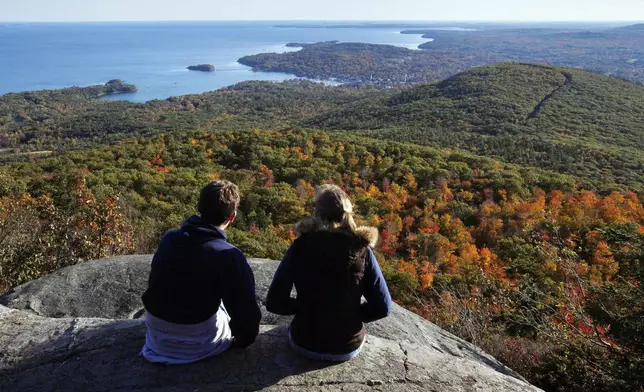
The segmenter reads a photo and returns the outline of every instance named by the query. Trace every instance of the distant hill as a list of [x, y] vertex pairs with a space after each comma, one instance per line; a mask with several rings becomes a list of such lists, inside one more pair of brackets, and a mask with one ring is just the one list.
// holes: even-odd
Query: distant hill
[[613, 31], [624, 32], [622, 31], [633, 32], [644, 32], [644, 23], [639, 23], [641, 24], [636, 24], [617, 28], [613, 29]]
[[490, 63], [506, 61], [546, 63], [552, 65], [574, 67], [611, 76], [615, 76], [642, 83], [644, 79], [644, 68], [641, 62], [644, 57], [644, 47], [641, 43], [644, 39], [644, 31], [634, 26], [620, 29], [596, 30], [532, 29], [489, 30], [469, 32], [427, 32], [422, 36], [435, 39], [419, 46], [435, 55], [444, 55], [450, 52], [455, 60], [464, 58], [485, 59]]
[[590, 178], [594, 176], [597, 181], [612, 180], [641, 187], [644, 182], [644, 153], [641, 148], [644, 137], [644, 124], [641, 120], [644, 112], [644, 86], [626, 81], [574, 69], [525, 64], [501, 64], [477, 68], [457, 75], [439, 83], [415, 87], [399, 93], [387, 93], [353, 103], [336, 112], [325, 113], [307, 122], [307, 126], [326, 129], [373, 130], [369, 133], [380, 137], [462, 148], [481, 154], [492, 155], [507, 161], [547, 168]]

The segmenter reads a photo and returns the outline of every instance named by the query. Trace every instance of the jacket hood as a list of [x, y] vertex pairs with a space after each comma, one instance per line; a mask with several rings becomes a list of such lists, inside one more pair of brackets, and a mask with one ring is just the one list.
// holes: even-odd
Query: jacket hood
[[184, 235], [199, 242], [206, 242], [218, 238], [227, 240], [227, 236], [222, 230], [211, 224], [205, 222], [201, 217], [194, 215], [187, 219], [182, 226], [181, 231]]
[[[295, 232], [297, 236], [299, 236], [306, 233], [310, 233], [320, 231], [325, 231], [325, 229], [320, 227], [314, 217], [309, 217], [302, 220], [295, 224]], [[378, 231], [376, 227], [361, 226], [357, 227], [354, 234], [359, 237], [363, 239], [368, 243], [371, 248], [375, 247], [378, 241]]]

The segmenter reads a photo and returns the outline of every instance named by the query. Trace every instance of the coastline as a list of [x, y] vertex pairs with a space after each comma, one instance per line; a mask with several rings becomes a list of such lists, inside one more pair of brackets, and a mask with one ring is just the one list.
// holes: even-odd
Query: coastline
[[[329, 30], [324, 33], [318, 29], [291, 30], [274, 28], [280, 21], [268, 21], [258, 26], [249, 22], [231, 23], [185, 23], [173, 24], [177, 28], [186, 27], [184, 34], [195, 34], [195, 39], [187, 46], [177, 44], [167, 28], [171, 24], [157, 23], [145, 23], [141, 44], [153, 50], [133, 53], [130, 47], [124, 47], [122, 54], [103, 61], [106, 48], [83, 39], [83, 34], [77, 39], [84, 50], [71, 52], [69, 61], [79, 64], [86, 64], [83, 68], [69, 67], [62, 69], [54, 67], [46, 71], [37, 69], [32, 73], [29, 66], [18, 72], [9, 68], [0, 79], [0, 95], [25, 91], [52, 90], [81, 86], [90, 86], [111, 76], [109, 70], [115, 70], [112, 74], [133, 82], [140, 87], [135, 95], [111, 94], [100, 94], [95, 98], [105, 100], [111, 99], [144, 102], [180, 95], [204, 93], [249, 80], [279, 81], [304, 78], [328, 84], [338, 84], [338, 80], [330, 78], [318, 78], [308, 74], [284, 72], [253, 72], [252, 68], [238, 62], [240, 57], [269, 52], [281, 53], [298, 51], [303, 48], [285, 46], [290, 42], [312, 43], [335, 40], [379, 44], [387, 44], [407, 48], [416, 47], [416, 37], [402, 37], [398, 34], [404, 27], [417, 28], [415, 24], [384, 29]], [[31, 47], [31, 42], [40, 45], [47, 44], [53, 32], [63, 35], [69, 26], [74, 31], [86, 31], [99, 36], [108, 34], [116, 37], [127, 33], [126, 26], [138, 26], [138, 23], [120, 24], [41, 24], [30, 28], [32, 41], [25, 41], [22, 48], [3, 48], [7, 55], [13, 56], [18, 63], [28, 62], [23, 54]], [[189, 64], [212, 63], [217, 69], [217, 77], [206, 80], [199, 74], [178, 74], [177, 69], [183, 70]], [[212, 47], [206, 46], [200, 30], [214, 30], [222, 38], [215, 41]], [[156, 50], [159, 37], [169, 40], [170, 44]], [[255, 40], [256, 34], [265, 35], [269, 38]], [[57, 48], [56, 42], [50, 42], [49, 48]], [[95, 62], [94, 51], [99, 57], [102, 61]], [[181, 60], [173, 60], [182, 53]], [[21, 76], [28, 72], [29, 76]]]
[[[0, 38], [6, 38], [3, 55], [22, 67], [13, 67], [0, 61], [0, 95], [27, 91], [93, 85], [96, 80], [104, 80], [112, 73], [136, 83], [140, 88], [135, 95], [110, 94], [97, 96], [103, 99], [121, 99], [141, 102], [173, 96], [211, 91], [247, 80], [285, 80], [304, 77], [316, 81], [339, 82], [353, 82], [354, 78], [342, 78], [342, 74], [319, 74], [314, 67], [303, 67], [294, 73], [284, 69], [258, 73], [237, 61], [240, 57], [262, 53], [293, 52], [302, 48], [284, 46], [290, 42], [311, 43], [338, 40], [342, 42], [358, 42], [401, 47], [423, 53], [421, 49], [442, 51], [441, 55], [448, 56], [452, 46], [460, 44], [461, 38], [472, 36], [471, 55], [453, 56], [460, 70], [489, 61], [520, 57], [495, 55], [492, 36], [481, 41], [491, 50], [480, 49], [479, 35], [489, 36], [517, 29], [535, 28], [579, 29], [593, 27], [578, 24], [500, 23], [469, 23], [462, 21], [441, 22], [435, 21], [352, 21], [340, 22], [304, 21], [300, 22], [278, 21], [240, 22], [169, 23], [153, 22], [137, 23], [35, 24], [28, 28], [29, 34], [23, 34], [20, 28], [12, 29], [11, 37], [0, 32]], [[30, 54], [42, 49], [54, 60], [59, 58], [61, 45], [54, 37], [68, 37], [78, 44], [72, 48], [67, 48], [62, 62], [53, 61], [47, 69], [38, 66], [29, 59]], [[211, 63], [217, 67], [218, 76], [207, 80], [199, 75], [180, 74], [176, 70], [185, 68], [186, 63]], [[148, 50], [141, 51], [130, 45], [124, 45], [114, 52], [114, 48], [89, 37], [126, 37], [135, 31], [140, 45]], [[633, 79], [644, 78], [631, 70], [642, 66], [632, 60], [621, 68], [630, 67], [617, 76]], [[576, 65], [556, 52], [545, 52], [542, 57], [555, 63]], [[606, 67], [597, 66], [591, 58], [583, 58], [576, 63], [589, 62], [588, 68], [604, 73]], [[525, 44], [512, 49], [521, 55], [521, 61], [531, 61], [532, 53], [525, 54]], [[370, 71], [363, 73], [361, 80], [370, 80]], [[628, 60], [641, 57], [639, 48]], [[181, 39], [177, 38], [176, 29], [180, 29]], [[477, 29], [475, 33], [460, 30]], [[631, 24], [625, 22], [618, 24], [624, 26]], [[613, 66], [621, 66], [616, 60]]]
[[119, 91], [107, 93], [101, 93], [97, 95], [94, 99], [99, 99], [106, 96], [121, 95], [128, 94], [132, 94], [138, 92], [139, 90], [137, 87], [135, 90], [125, 91]]

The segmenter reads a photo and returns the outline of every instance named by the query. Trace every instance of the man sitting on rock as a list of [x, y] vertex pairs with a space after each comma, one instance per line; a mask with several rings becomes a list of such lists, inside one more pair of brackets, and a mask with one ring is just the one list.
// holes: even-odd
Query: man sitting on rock
[[182, 364], [194, 362], [220, 354], [231, 347], [246, 347], [254, 342], [258, 334], [261, 314], [255, 299], [255, 282], [253, 273], [243, 253], [228, 242], [224, 231], [235, 220], [240, 199], [237, 185], [227, 181], [214, 181], [205, 186], [201, 192], [198, 205], [199, 216], [191, 216], [180, 229], [171, 231], [165, 234], [153, 259], [147, 289], [142, 298], [147, 311], [146, 322], [147, 330], [146, 341], [141, 353], [149, 362], [171, 364]]

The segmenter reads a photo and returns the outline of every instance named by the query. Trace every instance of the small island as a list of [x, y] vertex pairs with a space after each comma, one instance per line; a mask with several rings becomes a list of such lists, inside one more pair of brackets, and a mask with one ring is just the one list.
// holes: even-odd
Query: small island
[[209, 72], [213, 72], [216, 70], [215, 69], [214, 65], [210, 64], [199, 64], [201, 65], [196, 65], [188, 66], [187, 69], [193, 71]]
[[136, 92], [137, 88], [135, 85], [126, 83], [119, 79], [114, 79], [107, 82], [104, 87], [104, 95], [118, 94]]

